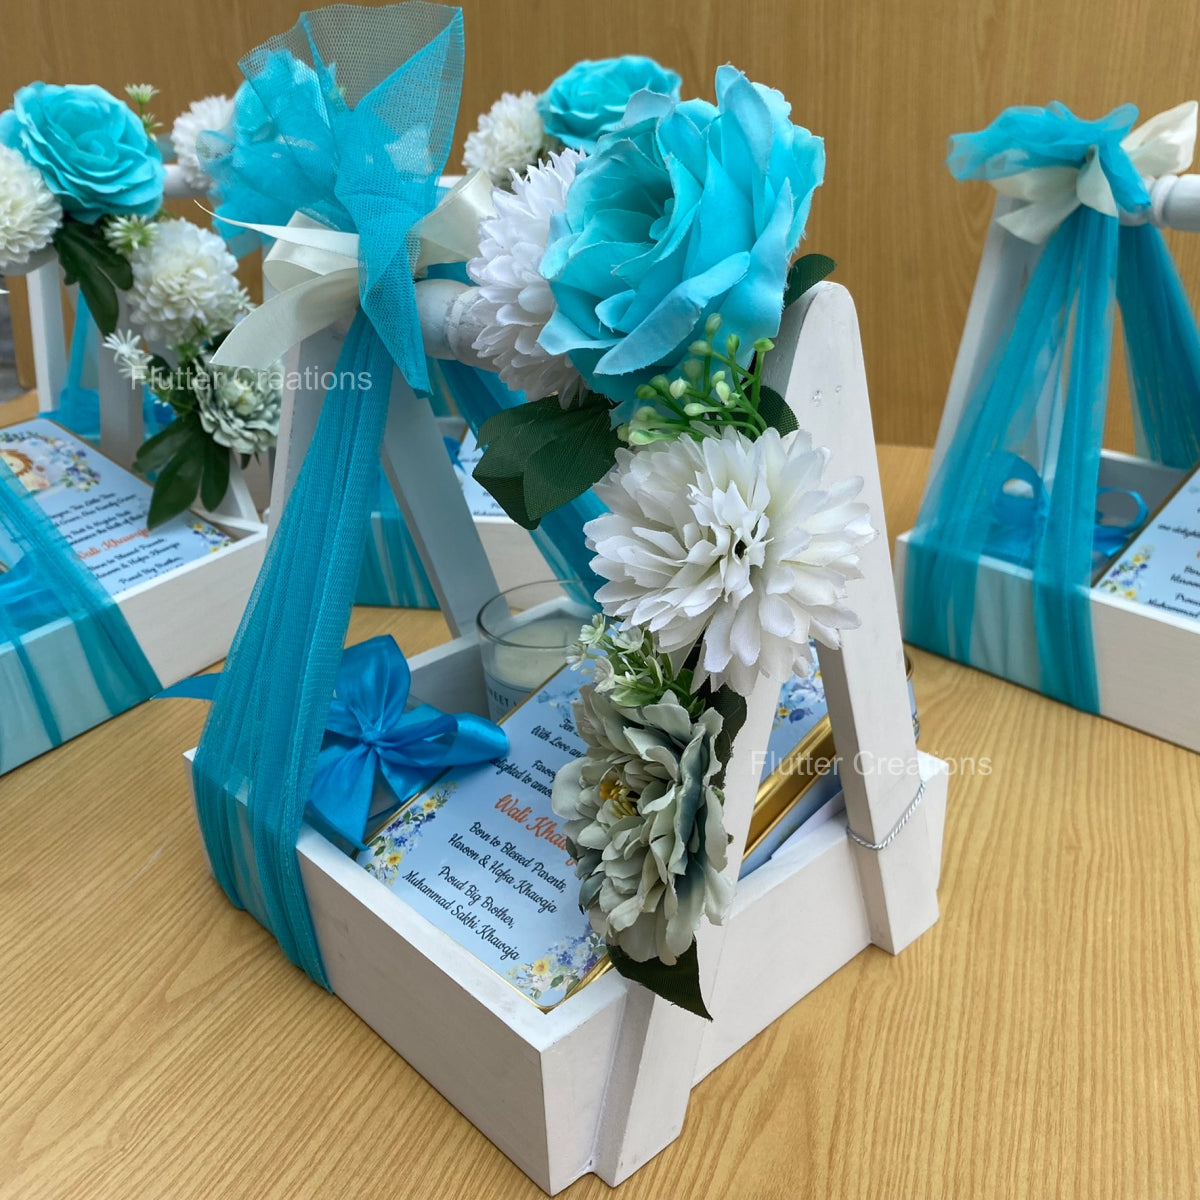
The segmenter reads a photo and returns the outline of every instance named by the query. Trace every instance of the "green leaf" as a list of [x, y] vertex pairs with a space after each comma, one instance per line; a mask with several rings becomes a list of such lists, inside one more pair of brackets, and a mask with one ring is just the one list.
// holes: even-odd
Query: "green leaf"
[[705, 1006], [700, 987], [697, 947], [694, 938], [691, 945], [673, 966], [666, 966], [659, 958], [637, 963], [616, 945], [609, 945], [608, 950], [613, 965], [620, 974], [646, 987], [657, 995], [686, 1010], [711, 1021], [712, 1017]]
[[537, 401], [517, 405], [494, 414], [481, 425], [477, 437], [478, 445], [488, 445], [499, 440], [518, 426], [537, 423], [545, 420], [545, 415], [551, 404], [557, 405], [558, 401], [553, 397], [547, 397]]
[[733, 740], [744, 724], [747, 713], [746, 700], [726, 684], [717, 690], [708, 700], [708, 705], [723, 717], [723, 726], [715, 741], [715, 752], [722, 765], [714, 780], [715, 786], [723, 786], [726, 767], [731, 756]]
[[508, 476], [504, 475], [490, 476], [485, 473], [484, 463], [481, 459], [472, 475], [496, 501], [511, 519], [526, 529], [535, 529], [539, 521], [531, 519], [525, 505], [523, 479], [519, 476]]
[[758, 411], [768, 425], [778, 430], [781, 435], [785, 435], [798, 429], [798, 421], [795, 413], [780, 394], [767, 386], [762, 386], [759, 395]]
[[87, 307], [103, 336], [115, 331], [119, 315], [119, 303], [116, 291], [111, 281], [85, 256], [78, 254], [74, 247], [57, 246], [59, 258], [63, 268], [65, 282], [69, 284], [78, 283]]
[[814, 253], [801, 256], [793, 264], [788, 274], [784, 297], [784, 307], [786, 308], [811, 288], [831, 274], [836, 267], [836, 261], [825, 255]]
[[115, 331], [119, 313], [117, 289], [125, 290], [132, 286], [132, 269], [127, 259], [106, 243], [101, 222], [91, 225], [67, 217], [54, 237], [53, 242], [68, 284], [78, 283], [94, 319], [102, 335]]
[[138, 451], [133, 464], [135, 470], [145, 476], [161, 469], [172, 458], [183, 449], [187, 442], [199, 434], [204, 437], [198, 417], [193, 416], [176, 420], [159, 433], [144, 442]]
[[554, 396], [497, 413], [480, 427], [479, 440], [486, 448], [473, 476], [497, 501], [507, 514], [525, 528], [534, 529], [542, 517], [586, 491], [612, 467], [619, 441], [611, 423], [609, 402], [594, 395], [572, 409], [563, 410]]
[[225, 498], [229, 485], [231, 466], [231, 453], [227, 447], [222, 446], [210, 438], [206, 438], [200, 494], [203, 507], [211, 512], [217, 508]]
[[90, 224], [67, 218], [56, 237], [68, 242], [79, 252], [96, 264], [112, 281], [116, 287], [126, 291], [132, 286], [133, 278], [131, 265], [126, 257], [108, 244], [104, 234], [104, 224], [100, 222]]
[[524, 493], [527, 510], [534, 519], [553, 511], [585, 492], [612, 467], [620, 443], [606, 410], [596, 412], [591, 419], [565, 431], [562, 436], [544, 445], [529, 458], [524, 475]]
[[148, 527], [153, 529], [187, 510], [195, 500], [200, 487], [204, 464], [204, 451], [197, 449], [195, 441], [189, 441], [185, 447], [162, 468], [154, 487], [149, 512]]

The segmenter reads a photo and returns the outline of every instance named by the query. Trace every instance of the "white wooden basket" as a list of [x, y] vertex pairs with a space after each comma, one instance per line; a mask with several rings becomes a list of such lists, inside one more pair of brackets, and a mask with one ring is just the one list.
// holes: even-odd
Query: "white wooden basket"
[[[1093, 588], [1090, 599], [1101, 715], [1196, 751], [1200, 749], [1200, 633], [1195, 622]], [[998, 197], [979, 269], [931, 463], [929, 480], [933, 480], [956, 432], [965, 403], [996, 350], [1036, 262], [1039, 248], [1007, 233], [995, 220], [1018, 205], [1013, 199]], [[1040, 690], [1030, 570], [987, 555], [980, 560], [970, 658], [974, 666], [1035, 690]], [[1153, 513], [1172, 492], [1187, 472], [1125, 454], [1104, 450], [1098, 485], [1137, 491]], [[1179, 229], [1200, 230], [1200, 177], [1186, 175], [1175, 182], [1162, 209], [1165, 223]], [[897, 595], [903, 612], [909, 530], [896, 538], [895, 565]], [[1005, 612], [1007, 623], [984, 620], [983, 613]]]
[[[264, 557], [268, 534], [246, 480], [235, 458], [226, 499], [215, 513], [197, 507], [196, 512], [235, 540], [232, 544], [114, 597], [161, 683], [167, 687], [219, 661], [228, 651]], [[68, 352], [64, 328], [62, 275], [57, 258], [49, 251], [26, 269], [39, 403], [43, 411], [53, 417], [66, 376]], [[111, 351], [100, 345], [98, 374], [102, 453], [128, 470], [144, 437], [141, 389], [122, 378]], [[5, 771], [51, 748], [36, 713], [23, 723], [15, 715], [6, 713], [6, 741], [0, 761]], [[75, 719], [62, 731], [64, 738], [74, 737], [110, 715], [98, 695], [84, 696], [85, 685], [77, 681], [63, 684], [81, 692], [69, 705]], [[26, 646], [32, 660], [61, 661], [53, 652], [55, 644], [70, 643], [76, 638], [69, 622], [50, 623], [30, 638]], [[12, 649], [0, 653], [0, 694], [5, 694], [6, 676], [20, 669]]]
[[[771, 384], [784, 394], [815, 442], [831, 447], [833, 476], [861, 475], [878, 536], [863, 552], [864, 579], [851, 585], [851, 603], [863, 620], [839, 652], [820, 652], [828, 707], [841, 755], [848, 823], [864, 840], [882, 842], [911, 807], [920, 783], [924, 799], [888, 846], [877, 853], [849, 841], [844, 816], [822, 826], [809, 856], [767, 863], [739, 885], [732, 915], [723, 927], [705, 925], [697, 935], [703, 990], [715, 1020], [705, 1023], [611, 971], [544, 1013], [306, 824], [297, 847], [323, 961], [334, 991], [543, 1189], [553, 1194], [590, 1170], [615, 1185], [669, 1144], [683, 1128], [691, 1087], [832, 973], [872, 943], [896, 954], [935, 922], [948, 768], [915, 747], [856, 314], [845, 289], [824, 282], [787, 311]], [[487, 712], [474, 615], [497, 587], [428, 409], [396, 378], [384, 448], [385, 465], [435, 586], [455, 640], [412, 660], [414, 697], [448, 710]], [[737, 875], [779, 687], [763, 682], [752, 694], [725, 781], [730, 874]], [[286, 492], [310, 439], [321, 397], [301, 394], [285, 405], [275, 493]], [[339, 338], [327, 332], [301, 345], [302, 366], [331, 367]]]

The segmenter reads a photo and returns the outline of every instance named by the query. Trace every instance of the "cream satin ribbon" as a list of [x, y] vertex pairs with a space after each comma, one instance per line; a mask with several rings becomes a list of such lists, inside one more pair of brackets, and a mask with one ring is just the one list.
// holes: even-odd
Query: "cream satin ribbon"
[[[359, 304], [359, 235], [332, 230], [297, 212], [286, 226], [247, 223], [220, 218], [222, 222], [250, 229], [275, 239], [275, 244], [263, 260], [263, 273], [277, 293], [241, 320], [211, 358], [214, 364], [264, 370], [273, 366], [293, 345], [329, 326], [352, 318]], [[476, 171], [460, 181], [415, 228], [419, 241], [413, 276], [422, 277], [431, 265], [466, 261], [478, 254], [480, 221], [494, 214], [491, 181], [484, 171]]]
[[[999, 194], [1028, 202], [1021, 207], [998, 218], [998, 223], [1018, 238], [1041, 245], [1080, 204], [1113, 217], [1120, 216], [1113, 194], [1094, 147], [1082, 168], [1063, 166], [1040, 167], [990, 181]], [[1192, 161], [1197, 133], [1197, 101], [1186, 102], [1155, 116], [1131, 132], [1120, 143], [1141, 175], [1149, 179], [1185, 171]]]

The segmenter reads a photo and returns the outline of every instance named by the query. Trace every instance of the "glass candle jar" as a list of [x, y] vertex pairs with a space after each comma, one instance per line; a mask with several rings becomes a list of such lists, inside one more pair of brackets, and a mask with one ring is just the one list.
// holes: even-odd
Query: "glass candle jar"
[[587, 594], [578, 580], [525, 583], [491, 598], [479, 612], [477, 619], [491, 719], [498, 720], [534, 692], [565, 664], [567, 651], [578, 639], [580, 630], [599, 609], [591, 602], [583, 599]]

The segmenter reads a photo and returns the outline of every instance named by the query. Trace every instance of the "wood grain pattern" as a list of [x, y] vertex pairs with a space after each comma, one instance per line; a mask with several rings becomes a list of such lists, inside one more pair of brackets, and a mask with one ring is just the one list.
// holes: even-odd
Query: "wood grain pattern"
[[[1059, 99], [1089, 117], [1130, 99], [1148, 116], [1196, 95], [1200, 42], [1200, 0], [1179, 0], [1166, 8], [1150, 0], [986, 0], [977, 4], [945, 0], [762, 0], [736, 6], [714, 0], [613, 0], [587, 5], [538, 0], [464, 0], [468, 54], [457, 142], [501, 90], [540, 89], [574, 60], [637, 50], [679, 69], [689, 93], [710, 95], [714, 67], [728, 60], [789, 95], [798, 121], [826, 136], [829, 179], [815, 201], [808, 244], [833, 255], [858, 305], [880, 441], [932, 445], [982, 245], [993, 193], [985, 184], [955, 184], [942, 166], [947, 135], [980, 127], [1006, 105]], [[33, 78], [100, 83], [114, 90], [143, 76], [163, 89], [157, 109], [166, 120], [198, 96], [236, 87], [238, 55], [293, 23], [299, 0], [191, 0], [155, 5], [92, 0], [7, 0], [0, 52], [0, 97]], [[1109, 445], [1130, 450], [1132, 437], [1123, 372], [1116, 363]], [[1184, 280], [1200, 295], [1200, 239], [1171, 234]]]
[[[1200, 908], [1200, 758], [918, 651], [914, 656], [925, 748], [955, 762], [986, 754], [991, 771], [952, 779], [938, 925], [898, 958], [868, 949], [695, 1089], [683, 1137], [618, 1190], [620, 1197], [791, 1198], [1193, 1198], [1200, 1190], [1200, 975], [1196, 913]], [[0, 1196], [7, 1200], [178, 1200], [359, 1197], [532, 1197], [538, 1194], [523, 1176], [341, 1004], [289, 966], [254, 920], [230, 907], [206, 873], [178, 757], [199, 735], [203, 706], [173, 700], [146, 704], [0, 780]], [[881, 459], [889, 528], [911, 525], [929, 454], [885, 447]], [[351, 639], [392, 631], [411, 654], [447, 636], [438, 613], [358, 610]], [[590, 1176], [564, 1193], [575, 1200], [610, 1194]]]

